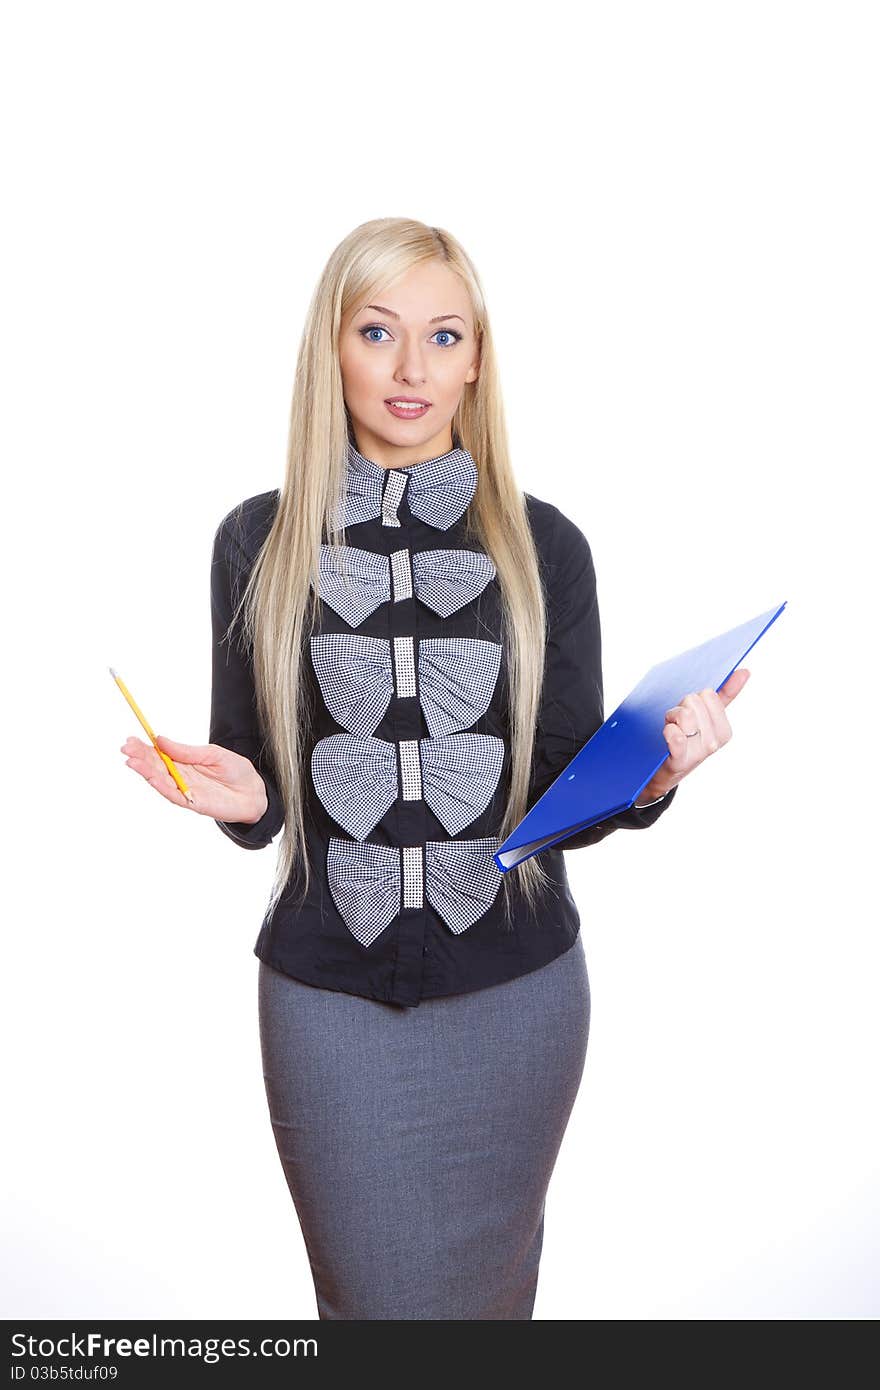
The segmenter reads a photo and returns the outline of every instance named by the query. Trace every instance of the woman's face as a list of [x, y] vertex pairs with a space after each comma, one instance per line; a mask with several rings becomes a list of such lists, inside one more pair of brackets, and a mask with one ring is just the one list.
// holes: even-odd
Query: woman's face
[[[345, 403], [349, 409], [358, 450], [383, 467], [397, 467], [445, 453], [453, 447], [451, 422], [466, 383], [477, 380], [479, 357], [469, 293], [461, 280], [444, 262], [431, 261], [414, 268], [348, 314], [341, 324], [339, 353]], [[386, 402], [409, 397], [428, 402], [427, 408], [406, 416], [395, 415]]]

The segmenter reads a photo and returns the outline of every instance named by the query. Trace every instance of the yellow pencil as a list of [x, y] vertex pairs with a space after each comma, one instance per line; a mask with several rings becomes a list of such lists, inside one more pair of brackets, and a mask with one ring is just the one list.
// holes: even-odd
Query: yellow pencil
[[109, 667], [110, 672], [129, 705], [150, 739], [156, 751], [164, 762], [179, 789], [189, 803], [194, 805], [194, 798], [172, 759], [156, 746], [156, 737], [147, 721], [122, 679], [113, 668]]

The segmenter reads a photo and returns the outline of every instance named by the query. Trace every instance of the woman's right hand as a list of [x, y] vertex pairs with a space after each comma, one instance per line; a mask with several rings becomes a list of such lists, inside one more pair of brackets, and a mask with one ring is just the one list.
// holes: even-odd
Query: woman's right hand
[[120, 748], [126, 756], [126, 766], [133, 768], [162, 796], [176, 805], [226, 823], [254, 823], [262, 817], [268, 806], [265, 783], [249, 759], [218, 744], [196, 746], [183, 744], [157, 734], [156, 743], [177, 766], [193, 797], [193, 804], [189, 803], [179, 789], [163, 760], [152, 745], [132, 736]]

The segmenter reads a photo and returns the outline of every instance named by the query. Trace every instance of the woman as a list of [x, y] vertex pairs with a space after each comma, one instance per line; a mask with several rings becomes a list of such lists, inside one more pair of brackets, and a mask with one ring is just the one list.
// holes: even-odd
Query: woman
[[282, 831], [278, 870], [257, 942], [261, 1043], [271, 1123], [308, 1252], [320, 1319], [530, 1319], [533, 1312], [549, 1181], [581, 1079], [589, 1033], [590, 985], [562, 851], [595, 844], [618, 828], [646, 829], [668, 808], [683, 777], [732, 736], [725, 709], [749, 675], [736, 671], [721, 692], [688, 693], [665, 719], [668, 758], [631, 808], [500, 874], [492, 853], [604, 721], [599, 623], [591, 548], [577, 527], [555, 506], [519, 491], [510, 465], [493, 343], [480, 281], [464, 250], [448, 233], [407, 219], [379, 219], [356, 228], [333, 252], [312, 299], [298, 360], [284, 486], [241, 502], [218, 526], [212, 562], [213, 678], [209, 746], [193, 747], [160, 737], [156, 743], [182, 767], [195, 801], [189, 808], [152, 746], [128, 739], [126, 760], [171, 802], [213, 818], [236, 844], [261, 849]]

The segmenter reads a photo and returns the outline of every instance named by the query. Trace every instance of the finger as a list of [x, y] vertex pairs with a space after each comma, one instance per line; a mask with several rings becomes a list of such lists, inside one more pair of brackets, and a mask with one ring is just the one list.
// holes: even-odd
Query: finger
[[730, 676], [717, 693], [723, 705], [728, 705], [742, 690], [750, 677], [750, 671], [745, 668], [737, 668]]
[[718, 693], [711, 688], [706, 688], [699, 693], [707, 709], [711, 723], [711, 738], [714, 746], [708, 747], [707, 751], [711, 753], [716, 752], [728, 742], [732, 736], [732, 730], [725, 711], [725, 707]]
[[698, 731], [702, 746], [713, 738], [713, 728], [711, 718], [701, 693], [695, 692], [690, 692], [682, 699], [682, 704], [686, 710], [690, 711], [694, 717], [692, 726]]
[[196, 763], [207, 765], [215, 761], [216, 756], [212, 745], [190, 745], [169, 739], [162, 735], [156, 734], [156, 745], [175, 762]]
[[153, 746], [135, 738], [130, 738], [121, 750], [128, 753], [126, 765], [136, 772], [150, 785], [174, 804], [189, 807], [189, 803], [180, 791], [165, 764]]
[[687, 697], [681, 703], [666, 711], [663, 733], [670, 751], [669, 771], [675, 774], [684, 775], [693, 765], [693, 745], [700, 741], [694, 736], [699, 730], [699, 722], [696, 712], [686, 703]]
[[180, 791], [165, 765], [153, 749], [152, 756], [155, 761], [153, 766], [146, 771], [145, 780], [166, 799], [178, 805], [192, 809], [190, 804]]
[[708, 755], [715, 740], [711, 718], [703, 700], [697, 692], [689, 692], [680, 703], [684, 713], [684, 718], [687, 722], [686, 732], [689, 736], [687, 740], [688, 747], [687, 758], [688, 770], [698, 765]]
[[690, 736], [689, 742], [693, 740], [693, 735], [700, 729], [699, 711], [687, 703], [689, 697], [685, 696], [679, 704], [667, 710], [665, 714], [665, 720], [667, 724], [672, 723], [679, 726], [684, 736]]
[[670, 719], [664, 726], [663, 732], [669, 751], [668, 773], [682, 775], [689, 770], [689, 746], [692, 741], [688, 739], [680, 724]]
[[152, 746], [137, 737], [130, 736], [121, 747], [121, 752], [132, 758], [138, 757], [143, 758]]

